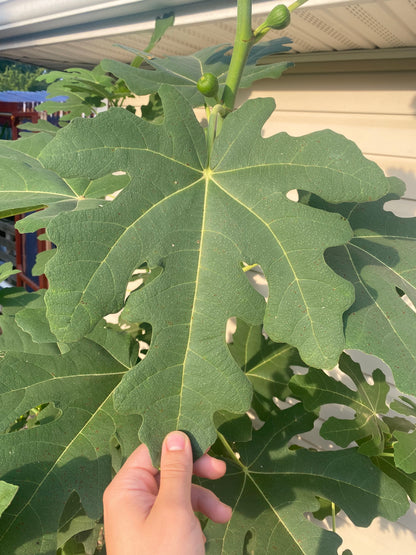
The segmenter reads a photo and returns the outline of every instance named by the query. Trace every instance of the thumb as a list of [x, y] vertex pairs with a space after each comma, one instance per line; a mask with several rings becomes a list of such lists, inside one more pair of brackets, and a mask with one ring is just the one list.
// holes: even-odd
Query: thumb
[[179, 506], [191, 506], [191, 489], [193, 466], [192, 450], [189, 438], [185, 433], [179, 431], [175, 431], [168, 434], [165, 439], [162, 448], [158, 502], [172, 504]]

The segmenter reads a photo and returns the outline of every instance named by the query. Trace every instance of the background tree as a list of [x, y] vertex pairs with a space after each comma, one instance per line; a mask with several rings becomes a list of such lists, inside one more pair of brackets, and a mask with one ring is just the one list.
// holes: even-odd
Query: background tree
[[35, 66], [28, 64], [16, 63], [5, 60], [0, 60], [0, 91], [16, 90], [23, 91], [34, 91], [45, 90], [47, 86], [46, 82], [42, 80], [38, 81], [37, 78], [42, 75], [47, 71], [45, 68]]

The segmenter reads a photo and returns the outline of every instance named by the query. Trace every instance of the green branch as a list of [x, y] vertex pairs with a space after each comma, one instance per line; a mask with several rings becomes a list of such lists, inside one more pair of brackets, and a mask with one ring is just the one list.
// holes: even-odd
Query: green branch
[[254, 43], [253, 34], [251, 26], [252, 0], [239, 0], [237, 10], [237, 27], [232, 56], [222, 99], [224, 107], [229, 111], [233, 110], [241, 78], [246, 62], [249, 53]]

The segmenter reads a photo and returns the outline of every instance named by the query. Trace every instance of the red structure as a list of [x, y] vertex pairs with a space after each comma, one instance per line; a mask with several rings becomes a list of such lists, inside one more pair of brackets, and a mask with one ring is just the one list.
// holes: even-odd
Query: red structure
[[[29, 121], [37, 123], [42, 114], [36, 111], [35, 107], [46, 100], [47, 95], [46, 91], [31, 92], [21, 91], [8, 91], [6, 92], [0, 92], [0, 130], [4, 131], [0, 134], [3, 138], [15, 140], [19, 138], [19, 133], [18, 126], [23, 123]], [[32, 277], [31, 272], [36, 254], [51, 248], [51, 242], [40, 240], [38, 238], [45, 230], [40, 230], [34, 237], [33, 234], [21, 234], [15, 229], [15, 267], [21, 271], [16, 277], [16, 284], [34, 290], [48, 287], [48, 283], [47, 279], [44, 275], [37, 277]], [[24, 216], [16, 216], [15, 220], [16, 222]], [[53, 99], [63, 101], [65, 97]]]
[[[16, 275], [16, 283], [17, 287], [21, 287], [26, 286], [35, 291], [39, 289], [48, 289], [48, 280], [44, 274], [38, 277], [38, 284], [29, 276], [31, 270], [32, 262], [27, 255], [28, 251], [26, 243], [27, 239], [26, 234], [21, 234], [15, 229], [15, 246], [16, 258], [15, 267], [22, 272]], [[39, 237], [46, 231], [42, 229], [37, 232], [37, 253], [38, 253], [51, 249], [51, 243], [48, 241], [40, 240]], [[16, 222], [24, 217], [22, 215], [18, 215], [14, 217]]]
[[21, 91], [7, 91], [5, 92], [0, 92], [0, 126], [3, 130], [10, 129], [10, 136], [4, 138], [10, 138], [15, 141], [19, 136], [18, 125], [24, 122], [30, 121], [36, 124], [41, 114], [35, 110], [35, 107], [45, 100], [47, 95], [46, 91], [31, 92]]
[[35, 111], [31, 110], [19, 110], [17, 107], [17, 103], [8, 103], [0, 102], [0, 126], [5, 127], [11, 127], [11, 136], [12, 140], [18, 139], [18, 130], [17, 126], [22, 123], [29, 120], [36, 124], [39, 118], [39, 113]]

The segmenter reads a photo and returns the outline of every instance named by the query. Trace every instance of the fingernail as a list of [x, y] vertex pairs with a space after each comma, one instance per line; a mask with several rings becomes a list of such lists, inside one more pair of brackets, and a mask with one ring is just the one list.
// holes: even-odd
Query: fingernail
[[183, 433], [179, 432], [172, 432], [166, 436], [166, 446], [168, 451], [183, 451], [185, 448], [186, 441], [186, 437]]

